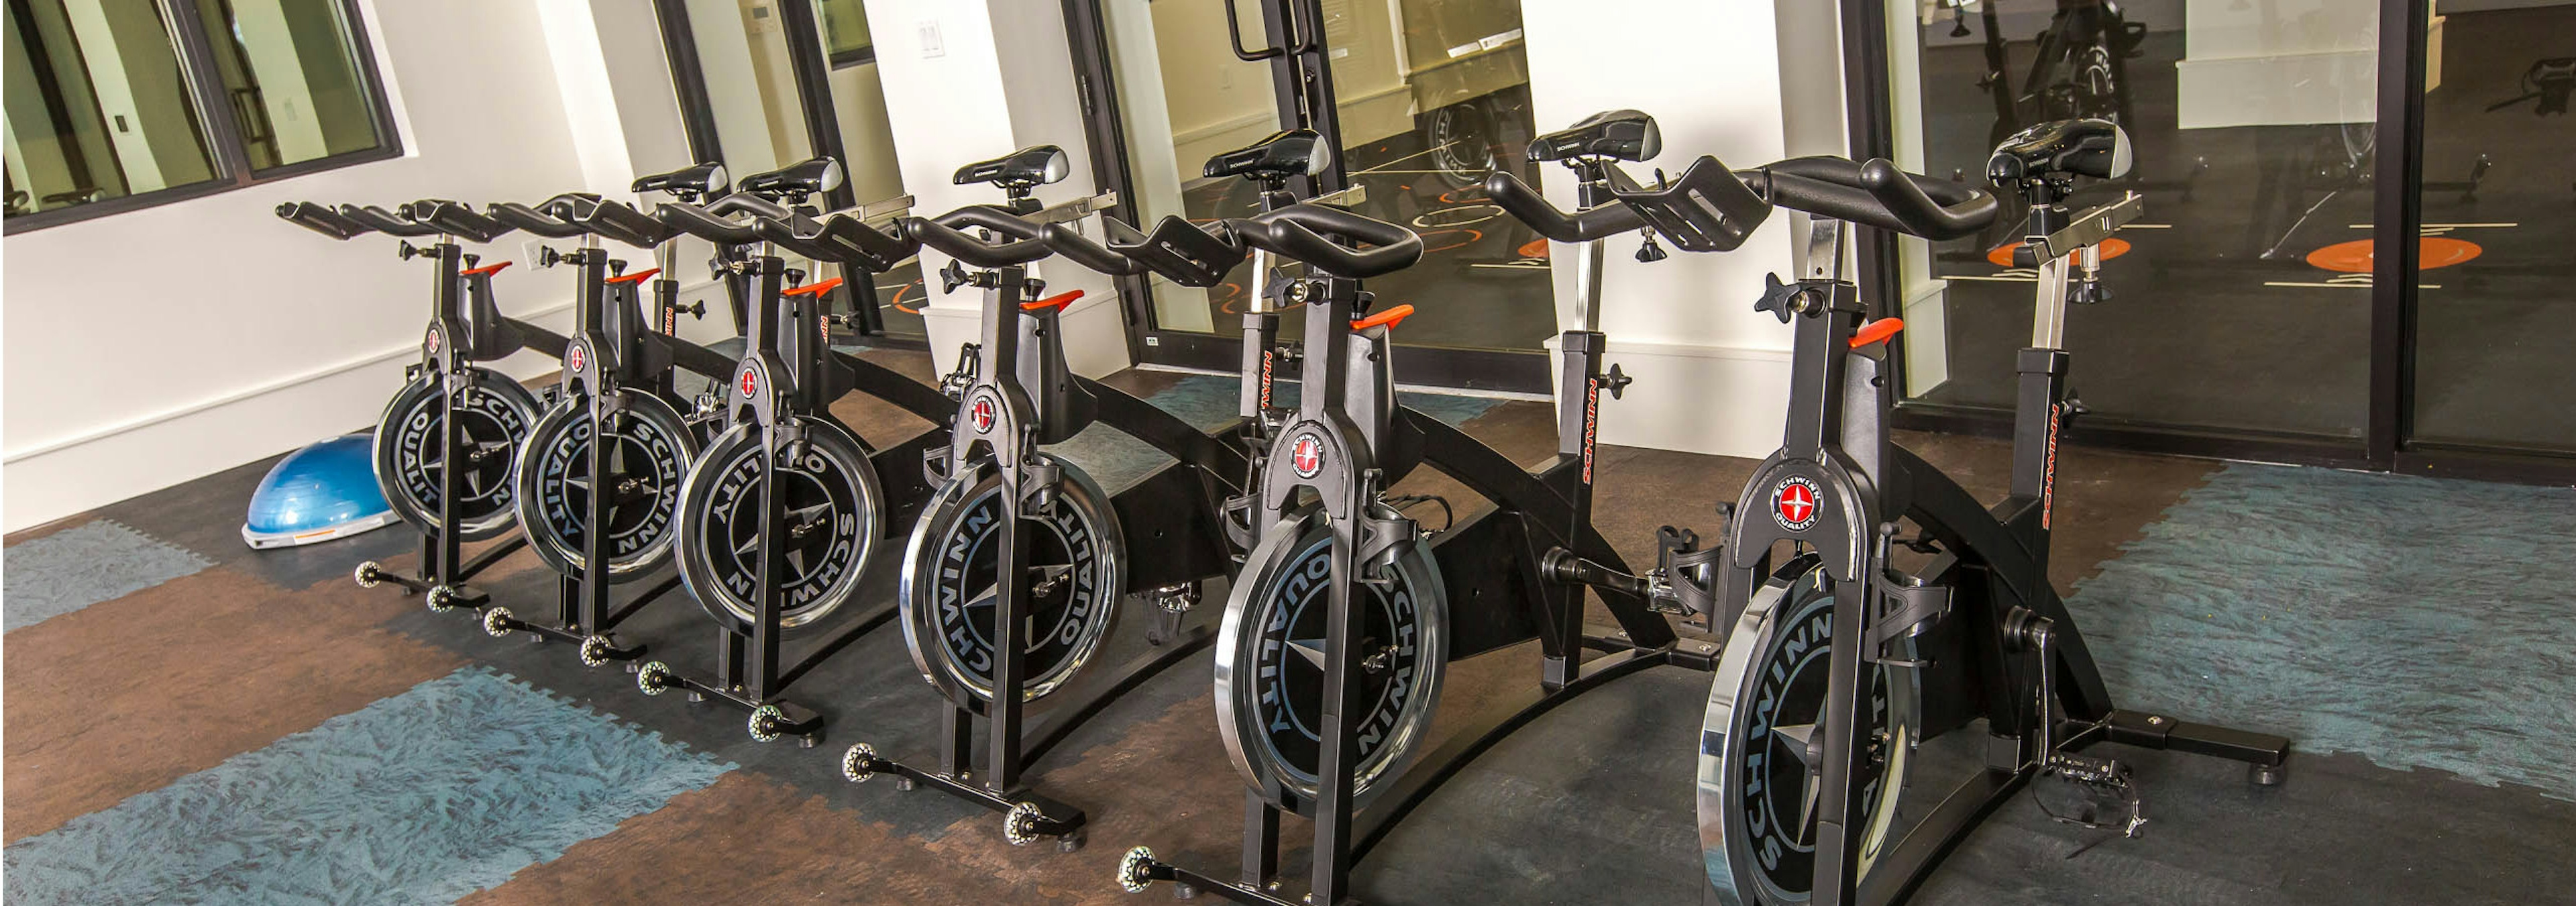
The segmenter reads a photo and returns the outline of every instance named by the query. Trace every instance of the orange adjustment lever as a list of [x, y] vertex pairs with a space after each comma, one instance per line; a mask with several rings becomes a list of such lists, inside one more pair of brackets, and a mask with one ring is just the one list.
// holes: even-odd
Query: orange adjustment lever
[[1351, 322], [1351, 329], [1355, 331], [1362, 330], [1383, 325], [1392, 328], [1415, 312], [1415, 307], [1410, 304], [1396, 306], [1379, 313]]
[[1857, 349], [1887, 340], [1903, 329], [1904, 324], [1901, 318], [1889, 317], [1873, 321], [1859, 328], [1849, 342], [1850, 348]]
[[469, 269], [459, 272], [465, 276], [478, 276], [487, 275], [501, 270], [511, 265], [514, 262], [505, 260], [499, 263]]
[[1033, 312], [1062, 307], [1084, 296], [1084, 290], [1072, 290], [1032, 302], [1024, 303], [1022, 307], [1024, 311]]
[[647, 279], [661, 272], [661, 268], [655, 268], [633, 273], [607, 278], [604, 282], [611, 284], [637, 282]]
[[836, 277], [782, 291], [781, 296], [814, 295], [824, 293], [842, 285], [844, 279]]

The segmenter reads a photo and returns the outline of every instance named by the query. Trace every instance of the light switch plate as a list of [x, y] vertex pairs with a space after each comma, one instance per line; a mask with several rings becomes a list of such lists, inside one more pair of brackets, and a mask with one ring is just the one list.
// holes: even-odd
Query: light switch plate
[[938, 20], [922, 20], [917, 24], [921, 58], [936, 58], [944, 55], [944, 43]]

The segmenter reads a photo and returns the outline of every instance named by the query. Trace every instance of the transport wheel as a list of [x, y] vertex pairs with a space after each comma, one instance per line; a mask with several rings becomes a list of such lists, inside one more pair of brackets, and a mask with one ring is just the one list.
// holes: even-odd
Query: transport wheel
[[[897, 597], [905, 639], [916, 668], [955, 702], [979, 713], [992, 695], [993, 635], [997, 565], [1002, 535], [1000, 478], [986, 460], [950, 480], [924, 509], [907, 546]], [[1068, 682], [1098, 653], [1116, 617], [1125, 582], [1119, 528], [1107, 494], [1075, 465], [1040, 454], [1063, 471], [1054, 513], [1036, 521], [1029, 534], [1036, 544], [1029, 557], [1029, 618], [1024, 625], [1024, 701], [1036, 702]]]
[[1037, 838], [1036, 824], [1043, 816], [1035, 804], [1026, 801], [1016, 803], [1004, 816], [1003, 832], [1006, 841], [1015, 846], [1025, 846]]
[[[540, 411], [536, 398], [519, 383], [489, 369], [473, 368], [458, 386], [460, 446], [467, 461], [455, 464], [462, 494], [450, 509], [460, 523], [458, 538], [468, 542], [487, 540], [506, 533], [516, 521], [512, 472], [517, 451]], [[426, 374], [407, 384], [387, 405], [374, 433], [373, 455], [377, 479], [385, 498], [405, 521], [425, 531], [439, 532], [439, 498], [442, 476], [448, 467], [441, 440], [440, 382]]]
[[[1318, 791], [1330, 583], [1330, 534], [1316, 509], [1266, 529], [1233, 586], [1218, 638], [1214, 695], [1223, 743], [1245, 781], [1283, 809], [1306, 815]], [[1362, 658], [1359, 710], [1350, 720], [1359, 733], [1355, 803], [1364, 806], [1377, 790], [1376, 779], [1399, 773], [1415, 753], [1432, 717], [1446, 663], [1446, 595], [1427, 545], [1410, 544], [1389, 569], [1389, 584], [1354, 586], [1354, 602], [1361, 610], [1361, 635], [1354, 656]], [[1393, 510], [1376, 504], [1380, 518], [1394, 518]]]
[[[629, 393], [625, 408], [608, 419], [608, 467], [622, 478], [609, 490], [607, 579], [613, 583], [629, 582], [658, 570], [673, 554], [682, 480], [698, 451], [697, 439], [678, 411], [662, 398], [647, 393]], [[597, 483], [588, 471], [593, 429], [587, 396], [567, 395], [533, 424], [515, 467], [517, 515], [539, 557], [559, 573], [576, 574], [586, 569], [587, 517], [590, 497]]]
[[505, 638], [512, 632], [513, 614], [505, 607], [490, 607], [483, 615], [482, 625], [487, 634], [494, 638]]
[[[1834, 601], [1833, 588], [1812, 558], [1799, 558], [1777, 572], [1753, 597], [1729, 637], [1709, 693], [1698, 762], [1697, 807], [1705, 865], [1719, 903], [1744, 906], [1806, 903], [1812, 893], [1820, 762]], [[1866, 877], [1888, 841], [1917, 732], [1917, 679], [1913, 670], [1882, 666], [1865, 670], [1872, 683], [1870, 757], [1854, 782], [1868, 818], [1862, 832], [1860, 872]]]
[[874, 763], [875, 751], [872, 746], [866, 743], [855, 743], [846, 750], [841, 766], [843, 776], [848, 781], [854, 783], [864, 783], [873, 778], [874, 772], [871, 767]]
[[[854, 437], [832, 422], [800, 416], [796, 421], [808, 443], [801, 456], [777, 464], [786, 513], [785, 568], [781, 581], [781, 627], [791, 629], [817, 622], [854, 596], [876, 544], [882, 517], [882, 496], [873, 467]], [[761, 527], [762, 449], [757, 425], [746, 423], [722, 433], [695, 462], [682, 482], [677, 536], [680, 573], [688, 589], [716, 619], [748, 633], [755, 618]]]
[[636, 681], [639, 691], [648, 696], [659, 696], [673, 687], [673, 672], [664, 662], [654, 661], [643, 665], [637, 670]]
[[1118, 868], [1118, 882], [1123, 889], [1130, 893], [1141, 893], [1148, 889], [1152, 881], [1148, 872], [1154, 861], [1153, 851], [1147, 847], [1139, 846], [1131, 849], [1123, 855]]
[[360, 588], [373, 588], [379, 586], [382, 575], [382, 565], [376, 561], [370, 560], [363, 562], [356, 567], [353, 573], [353, 579]]

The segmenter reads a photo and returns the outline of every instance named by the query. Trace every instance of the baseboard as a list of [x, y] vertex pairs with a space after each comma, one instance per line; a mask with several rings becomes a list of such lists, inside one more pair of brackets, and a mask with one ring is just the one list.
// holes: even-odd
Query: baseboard
[[[371, 426], [403, 380], [403, 368], [417, 359], [418, 345], [407, 343], [259, 385], [206, 398], [67, 437], [42, 442], [0, 456], [5, 465], [5, 494], [0, 494], [0, 531], [13, 532], [292, 450], [321, 439]], [[503, 373], [522, 378], [557, 370], [553, 356], [525, 351], [495, 364]], [[560, 332], [569, 316], [569, 302], [518, 315]]]

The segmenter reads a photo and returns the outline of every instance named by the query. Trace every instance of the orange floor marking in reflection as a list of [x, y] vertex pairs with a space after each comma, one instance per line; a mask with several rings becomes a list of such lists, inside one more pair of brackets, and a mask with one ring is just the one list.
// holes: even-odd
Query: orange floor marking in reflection
[[[2017, 240], [2005, 244], [1990, 251], [1986, 258], [1997, 267], [2013, 267], [2013, 252], [2024, 243]], [[2102, 260], [2107, 261], [2125, 254], [2131, 250], [2131, 243], [2115, 237], [2106, 239], [2100, 244]]]
[[1517, 254], [1523, 258], [1549, 259], [1550, 255], [1550, 245], [1549, 240], [1542, 238], [1526, 243], [1517, 249]]
[[1426, 254], [1450, 250], [1466, 246], [1483, 239], [1482, 231], [1466, 228], [1447, 228], [1420, 232], [1418, 235], [1427, 238], [1432, 236], [1453, 233], [1464, 234], [1464, 238], [1437, 245], [1426, 246], [1422, 251]]
[[[2310, 253], [2306, 258], [2308, 263], [2322, 269], [2346, 273], [2370, 273], [2373, 269], [2375, 239], [2362, 239], [2325, 246]], [[2441, 237], [2422, 237], [2420, 241], [2420, 268], [2426, 270], [2461, 264], [2479, 257], [2483, 251], [2482, 247], [2470, 241]]]

